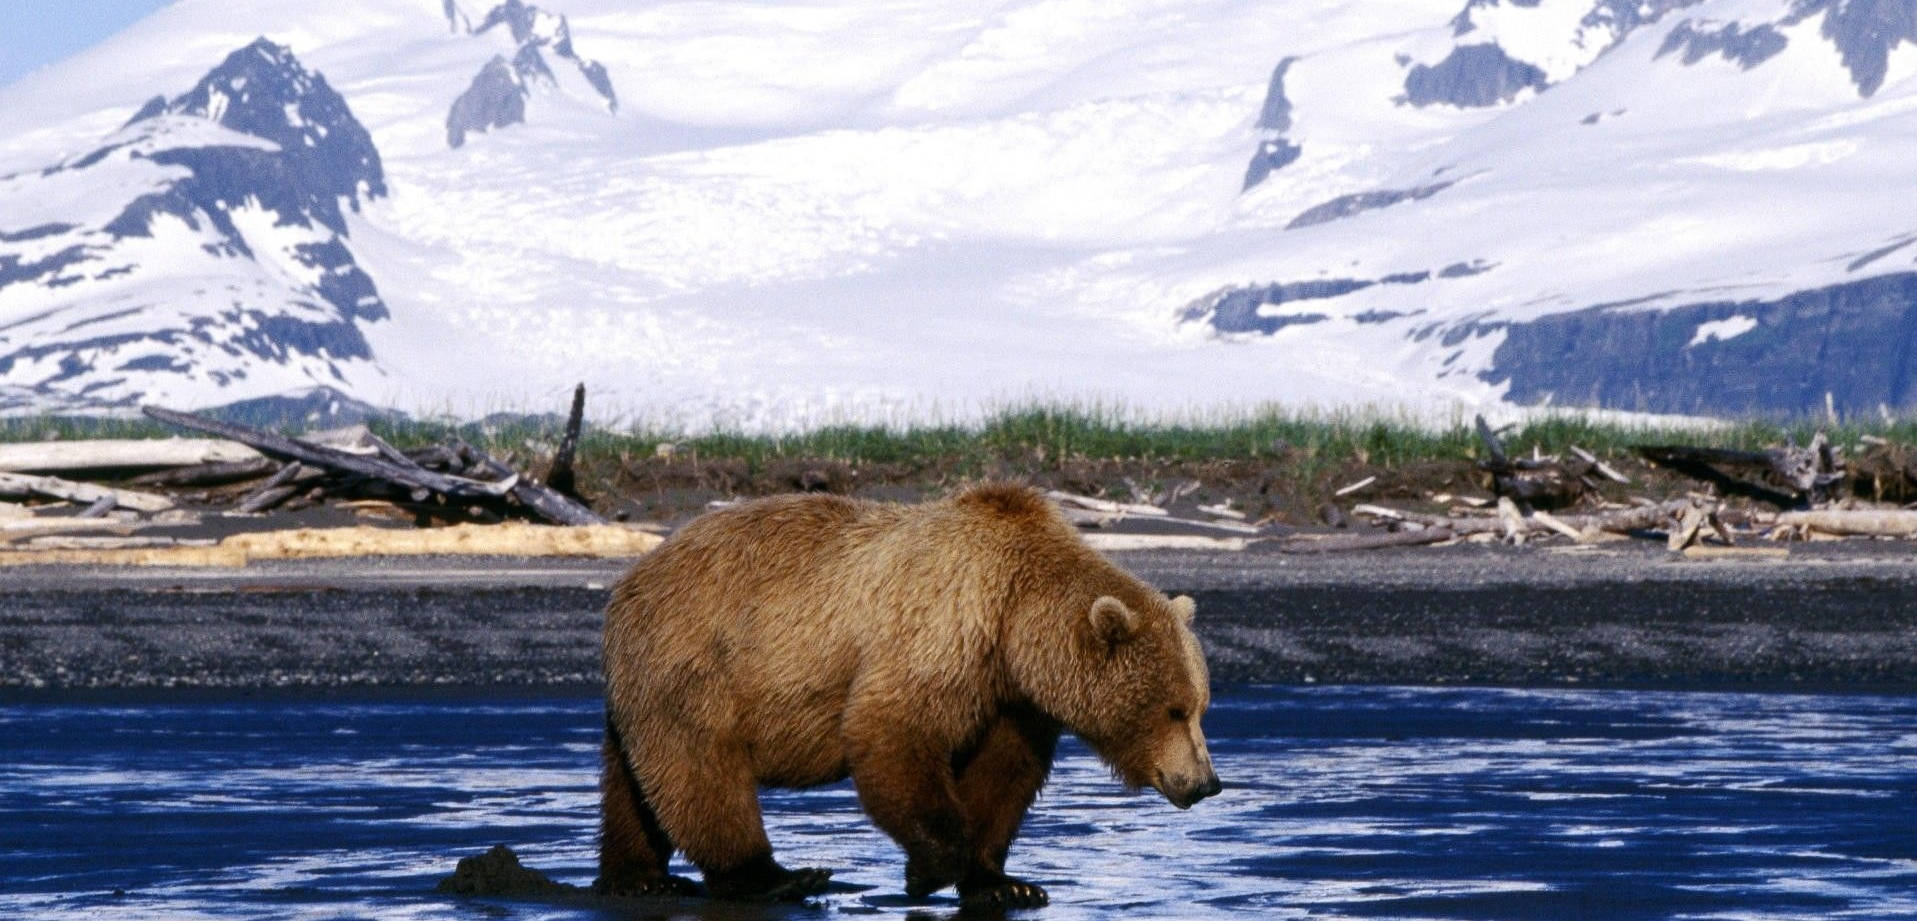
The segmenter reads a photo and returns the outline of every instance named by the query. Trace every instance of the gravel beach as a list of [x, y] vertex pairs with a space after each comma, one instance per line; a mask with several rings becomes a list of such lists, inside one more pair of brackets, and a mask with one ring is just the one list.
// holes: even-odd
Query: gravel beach
[[[1194, 594], [1215, 680], [1227, 683], [1354, 683], [1657, 687], [1917, 692], [1917, 555], [1904, 543], [1854, 541], [1794, 546], [1789, 559], [1681, 560], [1646, 541], [1564, 552], [1468, 546], [1316, 555], [1150, 551], [1113, 554], [1119, 562], [1168, 591]], [[236, 571], [26, 567], [0, 572], [0, 697], [18, 699], [190, 689], [300, 693], [597, 685], [601, 606], [625, 562], [470, 558], [261, 562]]]

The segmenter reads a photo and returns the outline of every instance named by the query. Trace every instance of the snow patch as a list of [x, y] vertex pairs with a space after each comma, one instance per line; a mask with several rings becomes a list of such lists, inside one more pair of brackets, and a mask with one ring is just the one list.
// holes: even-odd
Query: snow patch
[[1719, 320], [1702, 322], [1698, 325], [1686, 349], [1711, 342], [1727, 341], [1747, 333], [1757, 326], [1757, 320], [1753, 317], [1738, 315]]

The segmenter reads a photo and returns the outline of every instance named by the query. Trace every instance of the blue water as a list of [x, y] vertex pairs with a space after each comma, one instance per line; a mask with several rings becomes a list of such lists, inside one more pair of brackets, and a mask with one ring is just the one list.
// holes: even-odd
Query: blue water
[[[1081, 747], [1069, 744], [1012, 857], [1013, 870], [1048, 885], [1054, 900], [1037, 918], [1917, 918], [1917, 697], [1345, 688], [1251, 689], [1220, 693], [1206, 724], [1226, 793], [1181, 813], [1151, 794], [1125, 794]], [[614, 917], [573, 906], [452, 900], [431, 891], [459, 858], [503, 841], [559, 880], [585, 884], [593, 876], [599, 700], [567, 697], [479, 701], [273, 702], [0, 707], [0, 917], [556, 919]], [[864, 821], [847, 786], [764, 797], [773, 841], [787, 861], [835, 867], [840, 888], [810, 907], [730, 910], [677, 907], [674, 917], [906, 916], [899, 852]], [[929, 905], [935, 917], [954, 912], [949, 895]]]

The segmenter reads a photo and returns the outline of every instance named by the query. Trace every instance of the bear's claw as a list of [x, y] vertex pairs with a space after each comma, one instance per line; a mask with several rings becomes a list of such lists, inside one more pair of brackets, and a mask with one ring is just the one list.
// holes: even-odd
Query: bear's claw
[[961, 907], [967, 910], [995, 910], [1040, 907], [1049, 903], [1049, 897], [1046, 891], [1038, 885], [1014, 878], [1006, 877], [989, 885], [980, 887], [965, 887], [966, 891], [961, 894]]

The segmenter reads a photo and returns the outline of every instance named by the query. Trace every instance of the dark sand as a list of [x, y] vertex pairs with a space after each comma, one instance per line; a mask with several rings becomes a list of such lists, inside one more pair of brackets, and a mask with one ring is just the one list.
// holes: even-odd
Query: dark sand
[[[1218, 682], [1470, 684], [1917, 692], [1917, 555], [1906, 543], [1861, 541], [1794, 546], [1789, 561], [1684, 561], [1646, 540], [1573, 553], [1470, 545], [1297, 557], [1256, 550], [1244, 553], [1136, 552], [1115, 555], [1120, 562], [1169, 591], [1195, 594], [1200, 628]], [[240, 571], [37, 567], [0, 570], [0, 697], [16, 699], [121, 694], [168, 688], [330, 693], [494, 687], [596, 687], [599, 674], [599, 611], [622, 562], [462, 558], [260, 563]]]

